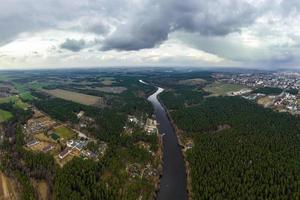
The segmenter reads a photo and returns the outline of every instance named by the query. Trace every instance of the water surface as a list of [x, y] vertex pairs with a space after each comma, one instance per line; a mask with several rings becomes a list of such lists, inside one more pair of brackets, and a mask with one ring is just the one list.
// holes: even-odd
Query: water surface
[[[188, 200], [187, 188], [187, 184], [185, 164], [181, 150], [180, 146], [179, 146], [177, 137], [170, 121], [167, 116], [166, 111], [157, 98], [160, 93], [164, 91], [162, 88], [158, 87], [157, 91], [148, 98], [148, 99], [153, 105], [156, 117], [159, 124], [159, 132], [164, 135], [163, 138], [163, 174], [160, 181], [160, 188], [157, 197], [158, 200]], [[139, 81], [142, 83], [147, 84], [143, 82]]]

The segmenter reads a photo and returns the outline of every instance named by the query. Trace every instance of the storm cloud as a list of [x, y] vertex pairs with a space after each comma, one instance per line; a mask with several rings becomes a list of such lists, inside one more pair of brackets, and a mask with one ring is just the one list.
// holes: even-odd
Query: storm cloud
[[159, 1], [152, 0], [146, 3], [142, 9], [133, 15], [131, 20], [117, 28], [115, 32], [104, 41], [104, 49], [107, 50], [111, 49], [128, 50], [138, 50], [144, 48], [151, 48], [160, 43], [168, 38], [169, 33], [179, 30], [184, 30], [190, 32], [196, 32], [206, 36], [219, 36], [226, 35], [229, 33], [238, 31], [243, 27], [247, 26], [253, 23], [257, 17], [261, 15], [261, 10], [263, 7], [258, 8], [249, 2], [237, 0], [225, 1], [227, 0], [205, 1], [190, 0], [182, 1], [173, 0]]

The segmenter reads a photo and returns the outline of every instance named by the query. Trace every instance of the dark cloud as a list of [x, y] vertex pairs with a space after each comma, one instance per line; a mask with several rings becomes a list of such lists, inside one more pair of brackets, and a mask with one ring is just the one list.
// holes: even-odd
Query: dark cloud
[[86, 43], [83, 39], [79, 40], [71, 39], [66, 39], [66, 41], [60, 45], [60, 48], [69, 50], [75, 52], [77, 52], [81, 50], [86, 47]]
[[109, 50], [113, 49], [124, 50], [137, 50], [145, 48], [151, 48], [160, 43], [168, 38], [169, 33], [178, 30], [182, 30], [190, 32], [196, 32], [208, 36], [219, 36], [238, 31], [243, 27], [247, 26], [253, 23], [257, 17], [262, 13], [254, 6], [244, 1], [236, 0], [220, 0], [210, 1], [188, 0], [183, 1], [171, 0], [166, 0], [164, 1], [148, 1], [143, 7], [141, 11], [135, 13], [128, 22], [118, 27], [114, 33], [104, 41], [103, 50]]

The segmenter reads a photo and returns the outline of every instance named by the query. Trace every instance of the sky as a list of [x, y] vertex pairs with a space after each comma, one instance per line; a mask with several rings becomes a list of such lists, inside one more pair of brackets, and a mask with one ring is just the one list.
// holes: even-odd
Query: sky
[[1, 0], [0, 13], [0, 69], [10, 69], [19, 68], [23, 69], [40, 68], [129, 66], [181, 66], [267, 68], [296, 68], [300, 66], [300, 0], [186, 0], [182, 1], [178, 0], [40, 0]]

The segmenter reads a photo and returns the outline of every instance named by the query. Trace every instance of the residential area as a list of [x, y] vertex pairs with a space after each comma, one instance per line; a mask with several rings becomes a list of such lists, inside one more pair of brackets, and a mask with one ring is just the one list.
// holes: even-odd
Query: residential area
[[214, 74], [214, 78], [216, 78], [220, 83], [229, 84], [239, 85], [244, 88], [238, 90], [232, 91], [227, 93], [227, 95], [236, 96], [241, 96], [246, 99], [250, 100], [255, 101], [262, 106], [272, 108], [281, 112], [289, 112], [293, 114], [300, 114], [300, 96], [299, 92], [300, 88], [300, 73], [294, 72], [283, 72], [269, 73], [265, 72], [263, 73], [235, 74], [224, 74], [220, 73]]
[[[83, 133], [78, 130], [73, 129], [66, 124], [61, 123], [52, 119], [48, 116], [42, 112], [35, 108], [33, 110], [34, 112], [33, 117], [27, 121], [27, 122], [23, 127], [26, 138], [26, 148], [35, 151], [43, 152], [52, 154], [57, 162], [61, 167], [64, 165], [75, 157], [82, 157], [86, 159], [92, 159], [96, 160], [100, 157], [104, 155], [108, 147], [106, 143], [102, 141], [99, 142], [94, 139], [88, 137]], [[88, 143], [95, 143], [98, 148], [96, 151], [91, 151], [88, 147]], [[84, 112], [80, 111], [77, 115], [78, 118], [83, 118]], [[79, 124], [82, 126], [83, 122]]]

